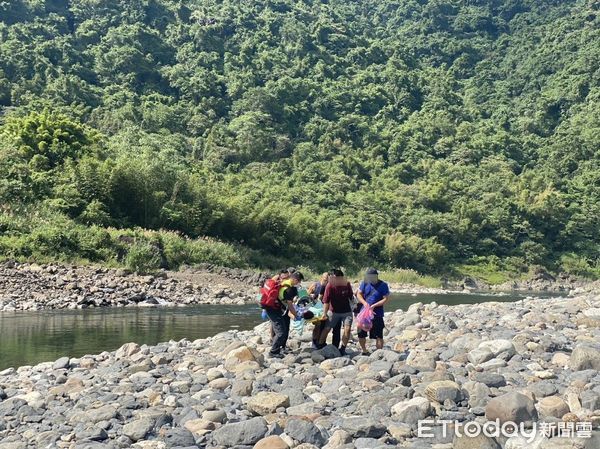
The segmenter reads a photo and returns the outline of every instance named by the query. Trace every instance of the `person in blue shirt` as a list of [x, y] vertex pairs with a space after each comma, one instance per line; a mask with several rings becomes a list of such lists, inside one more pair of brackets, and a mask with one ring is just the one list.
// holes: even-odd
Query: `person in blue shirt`
[[[382, 349], [384, 343], [383, 339], [384, 321], [384, 305], [388, 300], [390, 293], [388, 284], [379, 279], [377, 270], [373, 268], [369, 268], [366, 272], [364, 281], [361, 282], [357, 294], [359, 305], [358, 312], [364, 307], [371, 307], [374, 313], [372, 327], [369, 333], [370, 339], [376, 339], [376, 349]], [[358, 336], [363, 355], [369, 354], [366, 347], [366, 342], [367, 332], [359, 329]]]

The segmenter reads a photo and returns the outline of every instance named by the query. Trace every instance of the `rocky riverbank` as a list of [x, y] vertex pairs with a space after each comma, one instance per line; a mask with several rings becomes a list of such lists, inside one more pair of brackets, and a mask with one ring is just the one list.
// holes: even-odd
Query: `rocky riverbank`
[[[452, 306], [414, 304], [408, 311], [387, 314], [386, 348], [363, 357], [352, 343], [348, 357], [341, 357], [333, 346], [312, 353], [309, 347], [309, 330], [290, 339], [290, 353], [281, 360], [267, 358], [268, 323], [244, 332], [228, 331], [204, 340], [171, 342], [150, 346], [128, 343], [116, 351], [70, 359], [66, 357], [52, 362], [0, 371], [0, 449], [58, 448], [79, 449], [135, 448], [140, 449], [186, 448], [357, 448], [518, 449], [599, 448], [600, 408], [600, 297], [589, 293], [575, 298], [531, 299], [518, 302]], [[518, 437], [459, 437], [451, 430], [469, 422], [484, 422], [489, 419], [527, 424], [564, 422], [593, 423], [592, 438], [537, 437], [531, 444]], [[445, 437], [440, 424], [433, 426], [432, 438], [416, 438], [420, 419], [456, 420]]]
[[13, 262], [0, 263], [0, 311], [59, 309], [72, 309], [94, 307], [123, 306], [140, 306], [211, 304], [242, 304], [254, 302], [261, 274], [240, 270], [209, 267], [196, 270], [189, 269], [181, 272], [167, 272], [163, 271], [151, 276], [142, 276], [130, 273], [125, 270], [80, 266], [24, 264]]

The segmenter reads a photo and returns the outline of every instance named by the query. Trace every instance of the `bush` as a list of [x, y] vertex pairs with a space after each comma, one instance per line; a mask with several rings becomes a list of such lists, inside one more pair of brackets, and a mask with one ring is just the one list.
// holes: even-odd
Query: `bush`
[[424, 239], [415, 235], [407, 235], [400, 233], [395, 233], [387, 237], [385, 243], [384, 253], [390, 263], [395, 267], [408, 268], [433, 272], [439, 272], [446, 265], [448, 257], [448, 252], [445, 246], [437, 242], [436, 238], [430, 238]]
[[600, 278], [600, 264], [597, 260], [595, 267], [586, 259], [573, 253], [562, 254], [560, 261], [562, 270], [570, 274], [587, 278], [594, 279]]
[[240, 268], [246, 266], [246, 262], [239, 249], [230, 244], [207, 238], [203, 238], [190, 241], [189, 255], [190, 263], [196, 264], [203, 263], [210, 263], [223, 266]]
[[133, 271], [140, 273], [149, 273], [155, 271], [160, 268], [162, 259], [161, 258], [160, 250], [157, 246], [145, 241], [136, 240], [131, 246], [128, 251], [125, 260], [126, 267]]
[[163, 252], [169, 269], [175, 269], [184, 264], [190, 264], [190, 239], [182, 236], [174, 232], [163, 232], [161, 234], [163, 245]]
[[442, 283], [440, 279], [433, 276], [423, 275], [411, 269], [399, 269], [401, 270], [385, 271], [380, 271], [379, 278], [387, 282], [402, 284], [407, 284], [418, 285], [431, 288], [438, 288], [442, 286]]
[[83, 212], [79, 215], [78, 220], [83, 223], [91, 225], [107, 226], [111, 224], [112, 220], [104, 204], [97, 200], [92, 200], [85, 208]]

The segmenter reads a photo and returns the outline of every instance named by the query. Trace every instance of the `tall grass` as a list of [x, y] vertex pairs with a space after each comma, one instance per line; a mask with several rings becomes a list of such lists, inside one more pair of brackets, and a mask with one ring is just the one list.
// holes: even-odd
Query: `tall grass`
[[417, 285], [430, 288], [438, 288], [442, 286], [442, 282], [440, 278], [430, 275], [424, 275], [410, 269], [397, 269], [395, 270], [387, 270], [379, 271], [379, 278], [389, 283], [412, 285]]

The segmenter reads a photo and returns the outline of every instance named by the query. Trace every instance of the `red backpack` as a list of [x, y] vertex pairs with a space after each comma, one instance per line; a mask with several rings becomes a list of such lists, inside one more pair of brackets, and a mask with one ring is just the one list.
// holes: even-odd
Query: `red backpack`
[[260, 291], [261, 295], [261, 299], [260, 304], [262, 309], [281, 309], [281, 303], [279, 300], [279, 292], [282, 286], [280, 280], [267, 279], [264, 284]]

